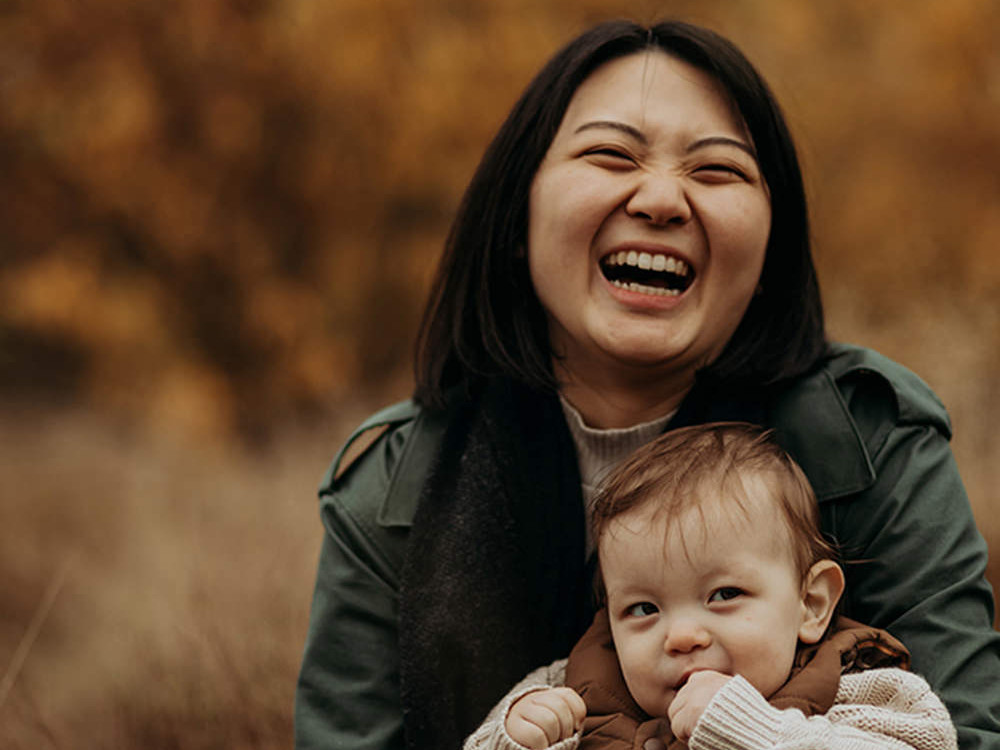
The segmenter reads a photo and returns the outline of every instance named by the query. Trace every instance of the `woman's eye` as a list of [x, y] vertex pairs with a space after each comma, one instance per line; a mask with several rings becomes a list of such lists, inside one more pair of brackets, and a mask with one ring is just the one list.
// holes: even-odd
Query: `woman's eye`
[[595, 157], [608, 161], [624, 164], [635, 162], [630, 154], [620, 149], [608, 147], [599, 147], [586, 152], [586, 156]]
[[627, 610], [627, 615], [634, 617], [644, 617], [654, 614], [658, 611], [656, 606], [649, 602], [643, 602], [631, 606]]
[[722, 178], [730, 178], [735, 177], [741, 179], [747, 179], [747, 175], [745, 171], [738, 167], [733, 165], [725, 164], [710, 164], [699, 167], [695, 170], [700, 174]]
[[717, 602], [728, 601], [738, 597], [744, 593], [741, 589], [734, 587], [722, 587], [712, 592], [709, 598], [709, 602]]
[[741, 167], [734, 164], [706, 164], [695, 169], [695, 174], [699, 177], [707, 182], [748, 182], [752, 180], [750, 173]]

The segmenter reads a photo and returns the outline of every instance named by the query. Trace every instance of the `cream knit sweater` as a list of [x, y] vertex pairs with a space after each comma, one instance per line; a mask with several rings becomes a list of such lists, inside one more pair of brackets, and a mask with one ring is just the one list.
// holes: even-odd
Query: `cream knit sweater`
[[[689, 750], [957, 750], [956, 734], [947, 710], [923, 679], [913, 673], [891, 668], [870, 670], [842, 676], [835, 704], [825, 715], [807, 717], [796, 709], [780, 710], [773, 707], [742, 677], [736, 676], [717, 693], [701, 717], [689, 742]], [[530, 691], [563, 684], [566, 660], [559, 660], [528, 675], [495, 707], [481, 727], [465, 741], [464, 750], [525, 750], [506, 734], [504, 723], [511, 704]], [[578, 734], [552, 746], [553, 750], [576, 750], [580, 739]]]

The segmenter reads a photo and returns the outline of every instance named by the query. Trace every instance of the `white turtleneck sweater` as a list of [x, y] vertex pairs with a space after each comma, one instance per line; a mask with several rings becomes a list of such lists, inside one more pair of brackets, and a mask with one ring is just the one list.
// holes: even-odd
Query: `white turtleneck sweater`
[[586, 425], [581, 414], [561, 395], [560, 400], [577, 453], [587, 521], [587, 556], [594, 550], [590, 532], [590, 520], [592, 503], [599, 484], [609, 472], [633, 452], [662, 433], [675, 411], [657, 419], [625, 428], [599, 429]]

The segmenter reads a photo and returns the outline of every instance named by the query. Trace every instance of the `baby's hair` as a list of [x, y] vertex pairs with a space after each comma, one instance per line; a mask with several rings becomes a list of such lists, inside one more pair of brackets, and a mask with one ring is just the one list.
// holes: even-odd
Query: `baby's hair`
[[726, 422], [693, 426], [670, 431], [638, 450], [606, 478], [598, 491], [592, 511], [593, 537], [598, 545], [612, 520], [630, 511], [655, 504], [654, 512], [667, 519], [668, 529], [686, 510], [695, 509], [704, 514], [703, 502], [709, 489], [715, 507], [748, 515], [744, 479], [759, 479], [767, 489], [787, 529], [795, 562], [802, 577], [818, 560], [839, 558], [834, 548], [823, 536], [819, 528], [819, 514], [814, 492], [801, 469], [777, 443], [772, 430], [742, 422]]

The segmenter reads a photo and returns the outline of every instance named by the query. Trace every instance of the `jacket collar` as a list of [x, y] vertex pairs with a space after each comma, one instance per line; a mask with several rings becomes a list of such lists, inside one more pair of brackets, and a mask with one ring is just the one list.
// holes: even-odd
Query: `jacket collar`
[[[820, 370], [766, 391], [723, 396], [696, 387], [684, 401], [668, 428], [712, 421], [744, 421], [774, 428], [780, 444], [796, 461], [807, 475], [820, 503], [865, 490], [875, 482], [876, 475], [872, 460], [862, 435], [834, 378], [827, 369]], [[413, 420], [413, 433], [405, 443], [398, 470], [393, 472], [389, 490], [378, 516], [379, 525], [410, 527], [423, 486], [443, 436], [448, 415], [421, 410], [409, 400], [373, 417], [355, 434], [373, 426]], [[340, 456], [330, 471], [335, 473]]]
[[809, 479], [819, 503], [866, 490], [876, 481], [876, 474], [869, 451], [845, 400], [832, 375], [826, 370], [820, 370], [782, 390], [771, 406], [769, 424], [775, 429], [778, 441], [799, 464]]
[[835, 499], [867, 489], [875, 482], [876, 475], [868, 449], [836, 382], [828, 370], [820, 369], [802, 377], [770, 387], [737, 392], [720, 392], [697, 384], [685, 400], [667, 429], [694, 424], [721, 421], [744, 421], [774, 429], [779, 443], [796, 461], [808, 477], [819, 502]]

